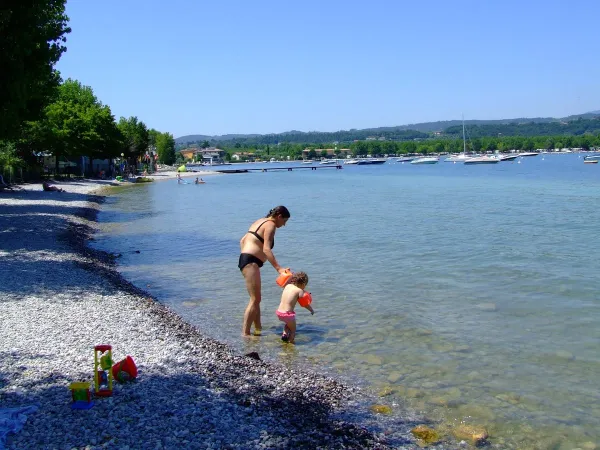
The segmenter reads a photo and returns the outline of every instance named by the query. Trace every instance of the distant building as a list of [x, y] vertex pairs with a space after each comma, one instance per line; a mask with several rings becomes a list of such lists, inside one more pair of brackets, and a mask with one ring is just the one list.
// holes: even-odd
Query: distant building
[[194, 160], [200, 159], [202, 163], [223, 164], [226, 151], [213, 147], [203, 149], [199, 148], [187, 148], [180, 151], [181, 154], [185, 160], [191, 159]]

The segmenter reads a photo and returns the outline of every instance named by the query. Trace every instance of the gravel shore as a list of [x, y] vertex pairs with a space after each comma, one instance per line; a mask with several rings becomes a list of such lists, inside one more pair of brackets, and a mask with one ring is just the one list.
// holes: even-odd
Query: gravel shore
[[[9, 437], [6, 444], [9, 449], [184, 448], [378, 448], [418, 448], [409, 430], [423, 421], [411, 415], [382, 419], [370, 413], [365, 392], [310, 371], [291, 370], [279, 365], [236, 354], [229, 347], [209, 338], [144, 292], [124, 280], [115, 269], [110, 255], [90, 249], [86, 244], [94, 230], [96, 214], [103, 197], [91, 193], [109, 182], [78, 181], [60, 184], [67, 192], [43, 192], [40, 185], [25, 185], [20, 191], [0, 193], [0, 408], [35, 405], [40, 408], [28, 417], [24, 429]], [[93, 347], [98, 344], [112, 344], [115, 362], [130, 354], [138, 364], [139, 376], [134, 383], [115, 385], [113, 398], [95, 399], [95, 405], [88, 411], [71, 410], [69, 384], [74, 381], [93, 381]]]

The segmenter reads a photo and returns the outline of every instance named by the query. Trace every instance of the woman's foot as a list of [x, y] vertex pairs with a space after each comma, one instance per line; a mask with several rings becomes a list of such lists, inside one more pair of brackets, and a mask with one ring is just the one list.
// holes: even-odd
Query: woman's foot
[[261, 336], [262, 330], [262, 328], [255, 328], [254, 332], [254, 336]]
[[289, 337], [288, 336], [286, 332], [283, 332], [281, 336], [281, 340], [284, 342], [288, 342]]

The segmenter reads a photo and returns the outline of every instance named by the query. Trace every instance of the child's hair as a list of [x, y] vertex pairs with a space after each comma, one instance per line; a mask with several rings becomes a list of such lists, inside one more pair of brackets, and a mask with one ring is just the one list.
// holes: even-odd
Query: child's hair
[[306, 273], [304, 272], [295, 272], [290, 279], [289, 283], [297, 286], [300, 284], [304, 284], [302, 285], [306, 286], [308, 282], [308, 277]]

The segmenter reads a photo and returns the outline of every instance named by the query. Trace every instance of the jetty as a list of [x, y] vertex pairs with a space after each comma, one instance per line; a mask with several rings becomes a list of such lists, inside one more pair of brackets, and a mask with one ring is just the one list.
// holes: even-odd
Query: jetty
[[312, 170], [323, 169], [329, 168], [342, 169], [342, 165], [324, 165], [320, 166], [306, 166], [284, 167], [277, 167], [259, 168], [237, 169], [226, 169], [216, 170], [216, 172], [223, 173], [247, 173], [253, 171], [257, 172], [280, 171], [290, 171], [304, 169], [308, 169]]

